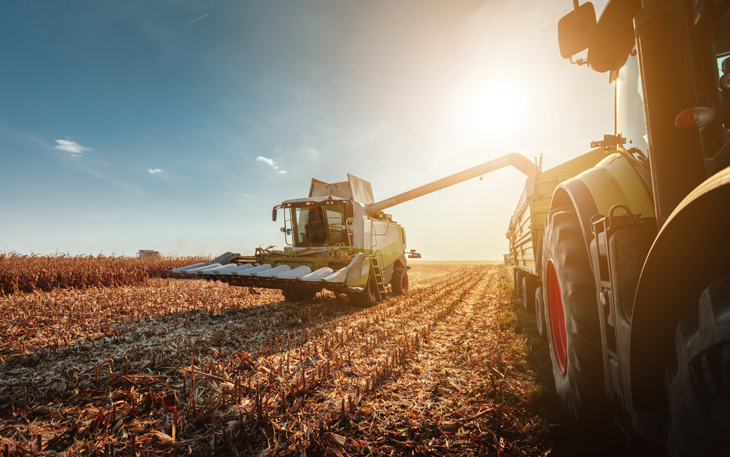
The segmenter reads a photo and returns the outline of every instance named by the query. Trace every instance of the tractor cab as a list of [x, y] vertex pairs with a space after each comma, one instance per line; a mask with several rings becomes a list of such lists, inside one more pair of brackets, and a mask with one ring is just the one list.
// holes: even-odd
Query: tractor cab
[[[586, 65], [594, 71], [609, 74], [609, 82], [615, 82], [616, 103], [614, 135], [604, 135], [603, 141], [594, 141], [591, 146], [615, 147], [634, 167], [647, 188], [652, 190], [659, 229], [680, 201], [707, 178], [730, 165], [730, 76], [730, 3], [701, 0], [681, 2], [654, 2], [652, 7], [642, 7], [643, 2], [632, 0], [609, 0], [597, 21], [594, 6], [589, 2], [578, 6], [558, 22], [558, 35], [561, 55], [575, 64]], [[574, 56], [585, 51], [585, 57], [574, 60]]]

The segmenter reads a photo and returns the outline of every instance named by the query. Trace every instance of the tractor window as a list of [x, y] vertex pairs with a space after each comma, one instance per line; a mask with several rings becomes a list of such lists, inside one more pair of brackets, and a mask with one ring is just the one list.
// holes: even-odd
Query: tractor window
[[[722, 76], [726, 73], [723, 69], [730, 70], [730, 16], [727, 4], [724, 4], [725, 12], [724, 16], [717, 21], [712, 28], [713, 52], [717, 65], [717, 73], [713, 74], [710, 81], [710, 86], [715, 94], [714, 101], [716, 105], [718, 105], [730, 103], [730, 95], [727, 91], [723, 93], [718, 90], [719, 83], [715, 83]], [[716, 128], [718, 136], [718, 142], [717, 149], [723, 148], [730, 139], [729, 130], [730, 124], [726, 113], [722, 121], [725, 129]], [[706, 151], [707, 156], [714, 155], [715, 151]]]
[[730, 152], [726, 146], [730, 136], [728, 130], [730, 123], [727, 106], [730, 101], [730, 92], [721, 92], [719, 85], [719, 79], [723, 74], [723, 62], [730, 57], [730, 5], [726, 2], [712, 2], [708, 0], [701, 2], [703, 10], [696, 25], [698, 38], [697, 47], [691, 52], [698, 56], [698, 61], [702, 64], [697, 66], [697, 85], [696, 89], [698, 106], [714, 107], [719, 115], [719, 122], [714, 122], [700, 129], [700, 133], [704, 157], [714, 161], [714, 170], [719, 170], [730, 164]]
[[624, 147], [629, 151], [633, 148], [638, 149], [644, 156], [648, 156], [648, 142], [644, 115], [643, 96], [637, 56], [630, 56], [626, 63], [621, 69], [616, 80], [617, 88], [616, 112], [617, 120], [617, 133], [621, 133], [627, 141]]

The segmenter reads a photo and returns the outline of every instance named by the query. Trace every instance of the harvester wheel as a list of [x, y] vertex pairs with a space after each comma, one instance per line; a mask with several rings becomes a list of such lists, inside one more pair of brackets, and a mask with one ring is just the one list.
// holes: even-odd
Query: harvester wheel
[[677, 358], [667, 368], [665, 374], [665, 388], [668, 396], [670, 416], [665, 432], [665, 442], [670, 455], [726, 456], [730, 454], [730, 371], [730, 274], [715, 281], [705, 289], [699, 300], [699, 309], [682, 319], [677, 327], [675, 339]]
[[371, 307], [377, 304], [378, 300], [378, 295], [377, 286], [374, 278], [372, 274], [369, 276], [363, 292], [358, 293], [356, 300], [357, 304], [364, 307]]
[[526, 273], [522, 279], [522, 285], [521, 290], [523, 302], [524, 309], [529, 313], [535, 313], [535, 291], [537, 287], [538, 282], [537, 277], [527, 274]]
[[283, 289], [282, 293], [284, 297], [287, 301], [294, 302], [306, 301], [311, 300], [316, 297], [316, 292], [311, 292], [311, 291], [293, 288], [294, 289]]
[[552, 210], [548, 217], [548, 225], [545, 236], [543, 257], [543, 286], [545, 290], [548, 337], [556, 389], [562, 405], [573, 421], [577, 423], [599, 419], [610, 413], [610, 405], [604, 393], [603, 362], [599, 327], [598, 308], [596, 300], [595, 285], [582, 233], [576, 213], [570, 206]]
[[535, 305], [536, 317], [537, 329], [539, 334], [541, 338], [545, 338], [547, 334], [545, 318], [546, 312], [544, 304], [543, 291], [543, 287], [541, 286], [536, 289], [535, 294]]
[[409, 280], [407, 274], [407, 270], [403, 268], [399, 268], [394, 270], [392, 275], [391, 282], [391, 286], [393, 294], [397, 296], [407, 293], [409, 288]]

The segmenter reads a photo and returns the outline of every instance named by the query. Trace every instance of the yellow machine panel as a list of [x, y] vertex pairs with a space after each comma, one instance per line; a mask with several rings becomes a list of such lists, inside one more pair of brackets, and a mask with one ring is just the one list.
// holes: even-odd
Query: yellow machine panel
[[612, 153], [593, 168], [580, 174], [576, 178], [584, 182], [591, 194], [598, 210], [599, 214], [607, 216], [612, 206], [619, 204], [625, 205], [635, 214], [640, 214], [644, 217], [655, 217], [655, 211], [652, 196], [626, 158], [618, 153]]
[[603, 148], [597, 148], [583, 155], [543, 172], [539, 169], [527, 178], [526, 184], [515, 211], [512, 217], [507, 235], [510, 245], [510, 253], [508, 257], [512, 265], [532, 274], [538, 274], [538, 266], [536, 260], [537, 240], [541, 237], [544, 230], [546, 219], [550, 209], [553, 192], [560, 183], [590, 169], [607, 157]]

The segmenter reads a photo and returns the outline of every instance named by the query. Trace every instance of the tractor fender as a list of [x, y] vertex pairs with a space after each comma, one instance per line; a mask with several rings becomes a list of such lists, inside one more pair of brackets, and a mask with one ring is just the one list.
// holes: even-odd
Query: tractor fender
[[691, 312], [697, 309], [700, 295], [709, 284], [730, 272], [730, 183], [730, 166], [706, 180], [691, 192], [673, 211], [659, 232], [644, 263], [634, 299], [630, 340], [630, 361], [632, 402], [634, 409], [642, 411], [655, 411], [664, 405], [664, 375], [667, 365], [675, 359], [675, 333], [679, 321]]
[[590, 243], [593, 238], [591, 227], [591, 220], [596, 215], [608, 216], [611, 207], [617, 204], [625, 205], [635, 214], [640, 214], [644, 217], [655, 217], [653, 201], [650, 190], [645, 187], [638, 174], [625, 157], [618, 153], [613, 153], [591, 168], [570, 179], [563, 182], [554, 191], [551, 204], [551, 210], [564, 206], [573, 206], [579, 219], [587, 250], [590, 254]]

